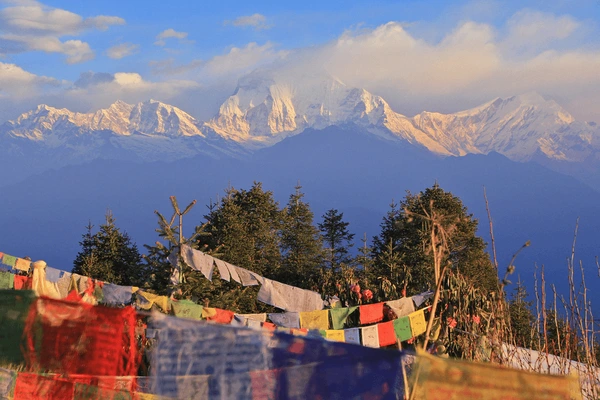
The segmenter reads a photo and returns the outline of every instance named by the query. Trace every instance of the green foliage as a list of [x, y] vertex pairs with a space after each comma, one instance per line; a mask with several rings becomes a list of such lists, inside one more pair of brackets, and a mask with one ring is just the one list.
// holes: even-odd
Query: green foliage
[[508, 302], [508, 308], [510, 319], [511, 331], [515, 344], [522, 347], [533, 348], [534, 344], [534, 331], [535, 319], [532, 310], [532, 301], [527, 301], [528, 295], [525, 287], [519, 279], [514, 289]]
[[81, 251], [77, 254], [72, 272], [104, 281], [122, 285], [142, 286], [147, 278], [147, 270], [142, 263], [142, 258], [135, 244], [131, 243], [129, 236], [125, 233], [121, 233], [115, 224], [115, 219], [109, 210], [106, 215], [105, 223], [101, 225], [98, 232], [94, 233], [91, 223], [86, 227], [86, 231], [80, 243]]
[[[497, 274], [485, 249], [486, 243], [476, 235], [478, 222], [467, 210], [459, 198], [443, 190], [437, 184], [416, 195], [408, 193], [399, 207], [393, 202], [381, 225], [381, 233], [373, 239], [374, 274], [381, 280], [385, 277], [395, 275], [403, 278], [392, 283], [398, 287], [405, 287], [409, 293], [416, 293], [435, 287], [434, 260], [431, 243], [432, 237], [436, 238], [435, 249], [442, 255], [441, 266], [449, 264], [477, 287], [486, 292], [497, 290], [498, 284]], [[398, 268], [401, 273], [396, 275]]]
[[319, 290], [319, 274], [323, 265], [325, 255], [320, 235], [313, 223], [314, 215], [310, 209], [309, 204], [303, 201], [304, 195], [301, 191], [301, 187], [297, 185], [295, 193], [291, 195], [287, 204], [282, 213], [283, 222], [281, 232], [282, 267], [277, 276], [277, 280], [298, 287], [315, 290]]
[[330, 268], [334, 271], [343, 264], [347, 265], [353, 261], [349, 254], [349, 250], [353, 245], [352, 241], [355, 235], [349, 232], [348, 227], [350, 223], [343, 221], [343, 214], [335, 209], [329, 209], [322, 217], [323, 220], [318, 226], [322, 236], [324, 245], [328, 254], [327, 259]]

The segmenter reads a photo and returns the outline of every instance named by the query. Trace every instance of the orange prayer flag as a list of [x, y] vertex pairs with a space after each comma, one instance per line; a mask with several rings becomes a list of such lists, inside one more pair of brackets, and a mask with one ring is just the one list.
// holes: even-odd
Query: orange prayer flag
[[363, 305], [359, 306], [360, 318], [360, 324], [363, 325], [370, 324], [378, 322], [382, 320], [384, 315], [383, 314], [384, 303], [377, 303], [373, 304]]

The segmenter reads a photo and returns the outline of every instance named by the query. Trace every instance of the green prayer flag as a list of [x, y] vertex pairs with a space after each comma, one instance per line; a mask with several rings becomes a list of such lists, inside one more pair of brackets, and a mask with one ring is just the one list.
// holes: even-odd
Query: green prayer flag
[[11, 267], [14, 267], [16, 263], [17, 257], [12, 256], [5, 254], [2, 257], [2, 264], [4, 264]]
[[400, 341], [405, 341], [412, 338], [412, 333], [410, 324], [410, 320], [408, 316], [404, 316], [394, 320], [394, 328], [396, 336]]
[[13, 289], [14, 287], [14, 274], [10, 273], [11, 272], [0, 271], [0, 289]]
[[184, 318], [193, 319], [202, 319], [202, 313], [203, 307], [189, 300], [181, 300], [177, 301], [171, 301], [171, 308], [175, 316]]
[[24, 358], [21, 351], [22, 343], [22, 338], [26, 320], [29, 312], [30, 307], [36, 297], [35, 292], [27, 290], [0, 290], [0, 365], [18, 365], [24, 363]]
[[329, 311], [331, 318], [332, 325], [332, 329], [338, 330], [350, 327], [346, 326], [347, 320], [350, 315], [359, 307], [355, 306], [353, 307], [342, 308], [338, 308], [330, 309]]

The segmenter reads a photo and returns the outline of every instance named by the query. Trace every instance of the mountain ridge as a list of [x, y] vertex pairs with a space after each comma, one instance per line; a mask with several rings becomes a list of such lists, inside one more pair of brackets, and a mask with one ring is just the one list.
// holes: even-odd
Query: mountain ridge
[[91, 158], [129, 158], [141, 161], [174, 160], [204, 154], [215, 158], [230, 157], [243, 157], [310, 129], [319, 130], [332, 126], [351, 125], [387, 140], [419, 147], [442, 157], [497, 152], [518, 163], [546, 158], [549, 162], [600, 163], [600, 129], [598, 125], [576, 121], [564, 108], [536, 93], [528, 93], [503, 99], [497, 98], [474, 108], [450, 114], [424, 111], [412, 117], [395, 112], [384, 99], [361, 88], [350, 87], [332, 77], [314, 76], [292, 79], [260, 74], [251, 74], [241, 80], [235, 92], [223, 102], [217, 114], [209, 121], [200, 121], [179, 108], [154, 100], [131, 104], [118, 100], [107, 108], [88, 113], [79, 113], [42, 105], [0, 125], [0, 150], [22, 155], [49, 153], [61, 165], [76, 164]]

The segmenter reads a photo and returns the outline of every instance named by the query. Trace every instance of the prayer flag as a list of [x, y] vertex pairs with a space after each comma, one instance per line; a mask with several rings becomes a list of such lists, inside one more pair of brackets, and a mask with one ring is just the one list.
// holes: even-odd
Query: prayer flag
[[412, 334], [415, 337], [426, 332], [426, 323], [423, 308], [409, 315], [410, 323]]
[[351, 329], [346, 329], [344, 330], [344, 334], [345, 342], [348, 343], [357, 344], [361, 344], [360, 337], [360, 328], [349, 328]]
[[368, 347], [378, 348], [381, 346], [379, 345], [378, 326], [376, 325], [360, 328], [361, 332], [362, 344]]
[[413, 336], [412, 334], [410, 320], [408, 316], [404, 316], [393, 321], [395, 333], [397, 337], [400, 341], [405, 341], [412, 338]]
[[378, 330], [378, 338], [380, 347], [392, 345], [397, 343], [397, 340], [394, 328], [394, 324], [393, 321], [384, 322], [377, 324]]
[[376, 303], [374, 304], [363, 305], [359, 306], [360, 318], [360, 324], [363, 325], [375, 323], [381, 321], [383, 318], [383, 309], [384, 303]]
[[333, 341], [342, 342], [346, 341], [345, 340], [344, 330], [326, 330], [326, 336], [325, 334], [326, 339]]
[[348, 318], [354, 311], [359, 307], [355, 306], [354, 307], [340, 308], [333, 308], [329, 310], [331, 316], [332, 328], [335, 329], [344, 329]]
[[300, 327], [308, 329], [329, 329], [329, 315], [328, 310], [317, 310], [319, 311], [301, 312], [300, 315]]

